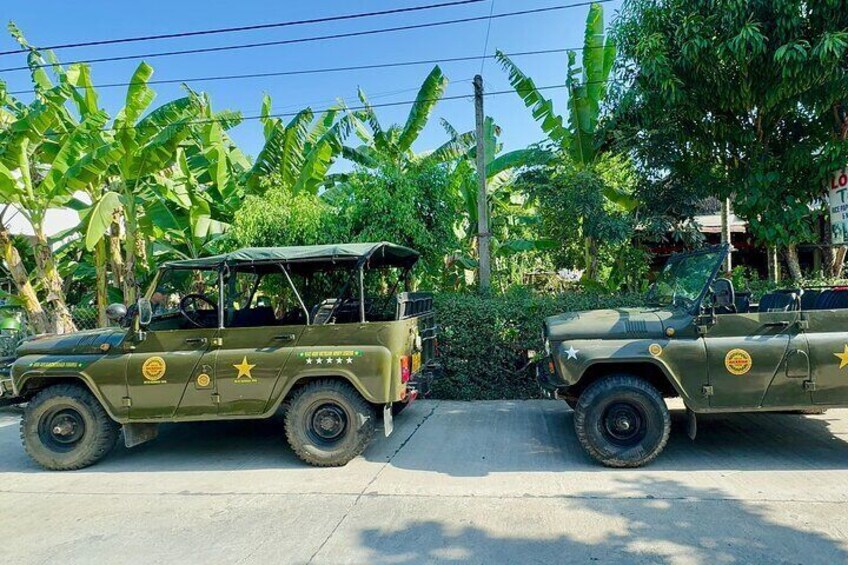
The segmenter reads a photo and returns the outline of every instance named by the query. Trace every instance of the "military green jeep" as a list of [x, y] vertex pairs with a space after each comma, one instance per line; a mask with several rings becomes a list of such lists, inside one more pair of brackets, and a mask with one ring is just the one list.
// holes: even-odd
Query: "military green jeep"
[[120, 327], [55, 336], [38, 336], [21, 344], [7, 377], [0, 376], [0, 396], [26, 403], [20, 431], [26, 452], [43, 467], [59, 470], [76, 469], [96, 463], [115, 446], [121, 427], [128, 448], [156, 437], [160, 423], [195, 421], [270, 418], [283, 406], [285, 434], [296, 455], [317, 466], [342, 466], [363, 451], [374, 433], [378, 410], [382, 409], [386, 436], [392, 431], [393, 416], [414, 400], [436, 370], [436, 328], [430, 294], [398, 291], [408, 285], [418, 252], [387, 243], [276, 248], [252, 248], [207, 258], [169, 262], [159, 270], [146, 296], [130, 308], [113, 304], [108, 314]]
[[648, 293], [646, 307], [570, 313], [548, 318], [544, 324], [544, 338], [548, 356], [538, 366], [538, 377], [544, 392], [565, 400], [573, 409], [576, 435], [588, 455], [610, 467], [636, 467], [654, 460], [664, 448], [670, 433], [670, 417], [664, 398], [680, 397], [687, 408], [689, 437], [695, 438], [697, 414], [714, 413], [821, 410], [831, 407], [848, 405], [848, 288], [789, 288], [767, 294], [753, 305], [748, 294], [736, 293], [730, 280], [716, 277], [728, 248], [717, 247], [671, 257]]

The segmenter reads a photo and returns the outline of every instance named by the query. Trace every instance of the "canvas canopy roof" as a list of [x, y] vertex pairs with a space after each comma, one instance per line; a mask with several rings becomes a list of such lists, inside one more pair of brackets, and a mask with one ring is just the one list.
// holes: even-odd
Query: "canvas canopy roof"
[[229, 267], [271, 265], [282, 263], [300, 264], [309, 263], [337, 264], [342, 263], [349, 265], [361, 259], [366, 259], [369, 267], [375, 268], [386, 266], [410, 267], [419, 259], [419, 253], [411, 249], [387, 242], [304, 246], [249, 248], [244, 248], [233, 252], [203, 258], [166, 262], [162, 268], [195, 269], [214, 269], [225, 265]]

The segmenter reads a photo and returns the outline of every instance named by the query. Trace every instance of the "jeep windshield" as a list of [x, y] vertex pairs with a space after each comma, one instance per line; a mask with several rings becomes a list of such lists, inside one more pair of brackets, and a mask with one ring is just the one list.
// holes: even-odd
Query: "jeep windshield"
[[725, 254], [724, 248], [712, 248], [688, 254], [672, 255], [647, 293], [647, 302], [650, 305], [680, 307], [687, 308], [698, 302], [715, 275]]

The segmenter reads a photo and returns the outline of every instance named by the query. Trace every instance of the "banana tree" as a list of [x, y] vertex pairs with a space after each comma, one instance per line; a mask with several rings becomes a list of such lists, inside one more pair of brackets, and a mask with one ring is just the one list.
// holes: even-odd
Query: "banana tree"
[[[15, 26], [10, 24], [10, 30], [22, 47], [29, 50], [28, 57], [35, 94], [35, 100], [26, 106], [4, 91], [3, 98], [8, 125], [0, 135], [0, 196], [4, 203], [14, 205], [22, 217], [28, 221], [34, 232], [34, 256], [41, 285], [46, 295], [49, 329], [62, 333], [76, 330], [65, 296], [61, 279], [46, 230], [46, 216], [48, 209], [66, 206], [74, 198], [64, 181], [70, 166], [81, 156], [92, 139], [106, 123], [107, 117], [103, 112], [86, 113], [79, 122], [75, 120], [65, 106], [67, 100], [79, 98], [76, 87], [87, 79], [87, 71], [79, 66], [72, 66], [67, 72], [58, 65], [52, 53], [47, 54], [59, 83], [54, 85], [44, 68], [44, 59], [38, 51], [30, 47]], [[10, 257], [11, 249], [6, 248], [6, 258], [14, 263], [14, 257]], [[23, 294], [29, 294], [29, 289], [18, 287]]]
[[355, 133], [363, 143], [357, 147], [344, 147], [343, 152], [344, 157], [362, 167], [371, 169], [383, 164], [392, 164], [403, 168], [418, 161], [427, 155], [416, 155], [411, 148], [426, 125], [435, 107], [446, 91], [449, 82], [442, 72], [439, 66], [435, 66], [423, 82], [403, 126], [394, 125], [386, 129], [381, 125], [376, 113], [362, 90], [357, 91], [363, 109], [349, 112], [352, 119]]
[[143, 260], [148, 244], [139, 228], [139, 222], [144, 210], [144, 197], [155, 174], [175, 165], [178, 147], [189, 136], [192, 125], [200, 114], [202, 104], [197, 95], [191, 92], [185, 97], [171, 101], [144, 115], [155, 97], [155, 93], [147, 84], [153, 73], [152, 67], [143, 62], [136, 68], [127, 91], [124, 108], [118, 113], [109, 132], [101, 138], [101, 142], [79, 159], [70, 172], [67, 184], [74, 190], [108, 179], [117, 195], [107, 192], [95, 207], [96, 218], [91, 217], [86, 235], [86, 246], [96, 245], [112, 224], [115, 211], [119, 208], [123, 211], [124, 243], [122, 285], [124, 300], [132, 304], [137, 298], [137, 268], [146, 266]]
[[273, 176], [276, 189], [287, 190], [296, 193], [304, 190], [315, 195], [328, 179], [328, 171], [343, 150], [343, 142], [351, 130], [352, 120], [345, 112], [343, 106], [332, 107], [316, 118], [310, 108], [303, 109], [287, 123], [271, 114], [271, 97], [265, 95], [262, 102], [261, 115], [265, 142], [254, 163], [241, 177], [248, 193], [261, 193], [267, 188], [262, 181]]
[[[568, 92], [568, 121], [555, 111], [552, 100], [546, 98], [533, 81], [503, 52], [497, 51], [496, 58], [509, 76], [510, 83], [552, 142], [579, 167], [586, 168], [592, 167], [602, 155], [600, 134], [598, 126], [602, 106], [606, 98], [611, 71], [616, 55], [616, 47], [613, 41], [605, 38], [602, 5], [592, 4], [587, 18], [582, 55], [582, 69], [576, 66], [576, 52], [568, 51], [568, 68], [565, 85]], [[629, 210], [636, 206], [632, 196], [618, 187], [609, 185], [605, 187], [605, 197], [623, 209]]]
[[[492, 254], [496, 262], [507, 262], [508, 257], [519, 252], [546, 248], [550, 244], [528, 236], [527, 225], [533, 210], [528, 210], [526, 196], [516, 191], [512, 182], [516, 172], [522, 168], [547, 164], [552, 158], [551, 152], [541, 147], [531, 147], [502, 153], [503, 145], [499, 138], [501, 130], [492, 117], [486, 117], [483, 126], [484, 161], [487, 180], [487, 193], [492, 225]], [[442, 125], [450, 137], [450, 140], [423, 158], [438, 163], [449, 163], [452, 168], [453, 185], [463, 204], [455, 230], [460, 238], [469, 240], [472, 248], [476, 240], [471, 232], [477, 224], [478, 208], [478, 186], [475, 168], [476, 158], [476, 133], [472, 131], [461, 133], [443, 119]], [[468, 257], [462, 257], [461, 264], [472, 267], [477, 263]]]

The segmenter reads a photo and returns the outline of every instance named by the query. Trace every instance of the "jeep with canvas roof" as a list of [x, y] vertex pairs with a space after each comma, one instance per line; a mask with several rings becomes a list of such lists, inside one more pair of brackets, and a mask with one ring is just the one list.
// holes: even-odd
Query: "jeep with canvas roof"
[[342, 466], [363, 451], [373, 435], [378, 412], [383, 413], [386, 436], [392, 431], [393, 416], [413, 401], [437, 370], [435, 317], [430, 293], [410, 292], [410, 273], [420, 254], [410, 249], [384, 242], [374, 243], [273, 248], [250, 248], [212, 257], [168, 262], [159, 269], [146, 296], [129, 309], [122, 305], [109, 306], [109, 317], [121, 326], [63, 335], [40, 335], [21, 343], [7, 377], [0, 376], [0, 397], [26, 403], [20, 433], [27, 453], [40, 465], [55, 470], [79, 469], [99, 461], [115, 445], [121, 429], [128, 448], [154, 438], [161, 423], [197, 421], [269, 418], [283, 408], [285, 434], [296, 455], [308, 463], [321, 466]]
[[575, 433], [586, 452], [604, 465], [615, 467], [635, 467], [652, 461], [663, 450], [670, 433], [670, 417], [664, 398], [680, 397], [688, 410], [688, 434], [694, 439], [698, 414], [744, 412], [806, 411], [848, 406], [848, 287], [788, 288], [766, 294], [755, 304], [746, 293], [737, 294], [731, 281], [717, 276], [729, 248], [722, 246], [671, 256], [650, 289], [644, 307], [568, 313], [545, 319], [543, 333], [547, 356], [537, 367], [539, 383], [547, 394], [564, 399], [574, 410]]

